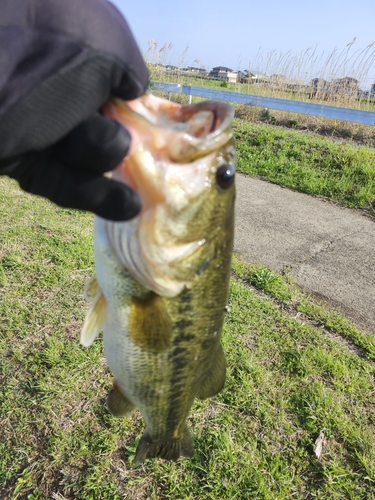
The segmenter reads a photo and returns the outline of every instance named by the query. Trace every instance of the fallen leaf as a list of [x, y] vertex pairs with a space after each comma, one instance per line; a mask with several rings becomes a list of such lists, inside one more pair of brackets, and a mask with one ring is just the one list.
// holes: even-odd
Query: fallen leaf
[[322, 448], [324, 441], [325, 436], [323, 431], [321, 431], [318, 437], [315, 442], [314, 452], [317, 458], [319, 459], [321, 455], [322, 451]]

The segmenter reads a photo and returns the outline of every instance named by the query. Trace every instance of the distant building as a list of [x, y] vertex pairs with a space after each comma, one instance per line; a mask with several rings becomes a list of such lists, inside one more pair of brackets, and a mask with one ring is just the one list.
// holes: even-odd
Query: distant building
[[314, 78], [310, 83], [311, 91], [310, 98], [314, 98], [322, 100], [335, 100], [339, 98], [339, 96], [348, 96], [357, 97], [361, 95], [361, 92], [359, 88], [359, 81], [351, 77], [345, 77], [328, 81], [322, 78]]
[[257, 71], [253, 71], [245, 69], [243, 72], [244, 76], [244, 82], [247, 83], [257, 83], [262, 82], [265, 80], [266, 76], [263, 74], [258, 73]]
[[183, 68], [187, 70], [186, 71], [202, 74], [206, 74], [207, 72], [208, 71], [204, 68], [200, 67], [190, 67], [190, 66], [186, 68]]
[[232, 72], [233, 70], [227, 67], [219, 66], [213, 68], [210, 73], [214, 73], [223, 72]]
[[311, 86], [315, 88], [320, 88], [327, 87], [328, 83], [325, 79], [321, 78], [315, 78], [311, 80]]
[[237, 74], [237, 82], [244, 83], [246, 80], [247, 76], [244, 72], [240, 71], [238, 71]]
[[330, 90], [336, 93], [351, 95], [355, 95], [356, 96], [359, 90], [359, 81], [354, 78], [350, 77], [345, 77], [343, 78], [335, 79], [331, 82], [329, 86]]
[[214, 80], [225, 81], [232, 82], [230, 83], [235, 83], [243, 81], [246, 75], [241, 71], [235, 72], [231, 69], [226, 67], [218, 66], [220, 67], [214, 67], [209, 74], [208, 77]]
[[216, 67], [214, 67], [211, 71], [208, 76], [212, 79], [215, 80], [223, 80], [230, 81], [228, 80], [228, 76], [227, 74], [232, 72], [232, 69], [226, 67], [220, 66]]

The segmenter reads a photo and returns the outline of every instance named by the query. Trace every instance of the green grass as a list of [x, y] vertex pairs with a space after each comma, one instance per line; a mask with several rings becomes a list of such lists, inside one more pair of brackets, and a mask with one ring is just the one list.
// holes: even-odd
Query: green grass
[[266, 180], [313, 195], [325, 197], [348, 207], [368, 209], [371, 213], [375, 207], [375, 151], [365, 147], [337, 143], [327, 138], [271, 126], [248, 123], [241, 120], [235, 120], [234, 125], [237, 153], [237, 167], [239, 171], [254, 176], [258, 176]]
[[[130, 419], [115, 419], [105, 409], [104, 400], [111, 385], [111, 376], [106, 366], [100, 339], [87, 349], [79, 345], [79, 332], [87, 307], [82, 298], [83, 283], [93, 273], [92, 232], [92, 215], [56, 208], [47, 202], [20, 192], [14, 183], [0, 178], [1, 229], [0, 338], [0, 498], [37, 500], [52, 499], [82, 500], [149, 499], [249, 499], [282, 500], [288, 498], [311, 499], [370, 499], [375, 497], [375, 411], [374, 404], [375, 348], [373, 339], [299, 290], [293, 283], [261, 266], [250, 266], [235, 258], [230, 293], [230, 309], [225, 322], [223, 341], [228, 363], [227, 383], [222, 393], [208, 401], [195, 403], [189, 421], [196, 447], [195, 458], [171, 464], [154, 460], [133, 469], [132, 462], [137, 442], [143, 430], [143, 424], [138, 412]], [[326, 436], [321, 458], [317, 460], [313, 453], [314, 441], [322, 429]]]

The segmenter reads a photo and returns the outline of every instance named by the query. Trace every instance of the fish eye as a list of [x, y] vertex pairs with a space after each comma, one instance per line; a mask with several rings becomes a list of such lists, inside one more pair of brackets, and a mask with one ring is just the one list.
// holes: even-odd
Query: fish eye
[[235, 169], [233, 165], [228, 164], [224, 164], [219, 167], [216, 173], [216, 176], [217, 182], [221, 188], [226, 189], [227, 189], [233, 185], [234, 181], [235, 173]]

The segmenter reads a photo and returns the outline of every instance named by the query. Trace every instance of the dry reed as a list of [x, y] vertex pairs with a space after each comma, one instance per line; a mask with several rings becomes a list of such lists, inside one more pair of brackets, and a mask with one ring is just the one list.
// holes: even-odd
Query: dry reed
[[[249, 62], [247, 72], [249, 76], [240, 83], [228, 83], [227, 90], [238, 92], [339, 106], [370, 111], [375, 111], [375, 41], [363, 49], [355, 49], [356, 40], [354, 38], [343, 50], [335, 49], [331, 52], [319, 52], [318, 46], [296, 53], [289, 51], [285, 53], [275, 50], [264, 54], [260, 47], [254, 58]], [[375, 147], [375, 128], [370, 126], [281, 111], [269, 110], [247, 106], [235, 105], [236, 116], [249, 121], [262, 122], [316, 132], [323, 135], [355, 141]], [[149, 48], [145, 56], [150, 69], [151, 80], [188, 84], [199, 86], [217, 87], [219, 82], [212, 81], [207, 77], [192, 81], [192, 75], [182, 69], [185, 63], [188, 50], [188, 45], [174, 68], [167, 68], [173, 59], [172, 44], [164, 44], [160, 49], [156, 40], [149, 40]], [[187, 103], [187, 96], [174, 94], [173, 99], [181, 103]], [[202, 65], [199, 60], [194, 60], [198, 67]], [[372, 89], [372, 93], [365, 89]]]

